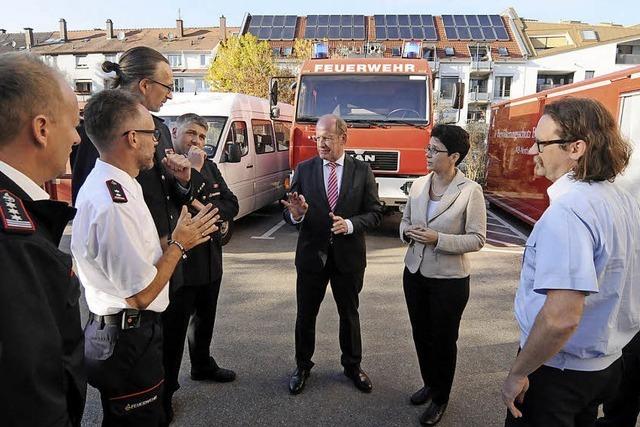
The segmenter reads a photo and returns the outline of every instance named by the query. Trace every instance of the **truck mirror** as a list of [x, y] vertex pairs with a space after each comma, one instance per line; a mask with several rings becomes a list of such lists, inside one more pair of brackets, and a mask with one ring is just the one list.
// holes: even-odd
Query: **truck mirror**
[[275, 79], [271, 79], [270, 86], [270, 106], [272, 107], [277, 105], [278, 103], [278, 81]]
[[464, 101], [465, 85], [463, 82], [456, 82], [455, 85], [455, 90], [453, 103], [452, 108], [454, 109], [458, 109], [458, 110], [462, 109], [464, 105]]
[[239, 163], [242, 157], [241, 148], [239, 144], [231, 143], [226, 144], [226, 153], [225, 151], [226, 156], [225, 161], [231, 163]]
[[273, 119], [275, 119], [279, 117], [280, 115], [280, 109], [277, 105], [275, 106], [271, 106], [270, 109], [270, 117]]

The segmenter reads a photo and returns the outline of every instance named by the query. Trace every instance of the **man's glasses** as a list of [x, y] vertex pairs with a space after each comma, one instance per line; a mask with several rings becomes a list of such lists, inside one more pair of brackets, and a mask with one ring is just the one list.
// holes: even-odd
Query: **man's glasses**
[[437, 153], [448, 153], [448, 150], [438, 150], [437, 148], [430, 146], [429, 147], [425, 149], [425, 153], [430, 154], [428, 155], [433, 155]]
[[313, 135], [309, 137], [312, 140], [317, 143], [324, 143], [322, 142], [332, 143], [335, 141], [335, 137], [331, 137], [317, 136]]
[[159, 129], [149, 130], [135, 129], [134, 129], [126, 131], [121, 135], [124, 136], [132, 132], [136, 132], [148, 134], [152, 134], [152, 139], [156, 142], [160, 141], [161, 133]]
[[165, 88], [170, 92], [175, 92], [175, 88], [174, 85], [167, 85], [151, 78], [147, 78], [147, 80], [151, 80], [150, 81], [159, 85], [160, 85]]
[[568, 140], [560, 139], [544, 141], [540, 141], [536, 139], [535, 142], [538, 152], [541, 153], [543, 152], [543, 147], [554, 144], [565, 144], [575, 142], [574, 140]]

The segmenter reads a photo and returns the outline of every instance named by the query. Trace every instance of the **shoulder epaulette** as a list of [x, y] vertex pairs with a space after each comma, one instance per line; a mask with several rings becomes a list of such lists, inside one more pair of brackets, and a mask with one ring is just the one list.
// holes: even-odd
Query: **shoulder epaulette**
[[124, 203], [128, 202], [125, 192], [121, 184], [116, 181], [112, 179], [105, 182], [109, 190], [112, 199], [114, 203]]
[[27, 234], [32, 234], [35, 230], [35, 224], [23, 204], [21, 199], [15, 196], [10, 192], [6, 190], [0, 190], [0, 216], [2, 220], [2, 225], [4, 230], [9, 232]]

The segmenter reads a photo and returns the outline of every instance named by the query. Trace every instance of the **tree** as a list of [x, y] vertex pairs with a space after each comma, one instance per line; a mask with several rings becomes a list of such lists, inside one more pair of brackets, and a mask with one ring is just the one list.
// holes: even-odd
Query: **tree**
[[487, 155], [487, 143], [488, 127], [487, 123], [481, 122], [470, 122], [466, 124], [466, 129], [469, 134], [470, 149], [468, 154], [464, 161], [466, 166], [465, 175], [469, 178], [483, 185], [486, 177]]
[[233, 37], [221, 44], [215, 59], [210, 66], [206, 78], [213, 91], [228, 92], [238, 92], [263, 98], [268, 96], [269, 90], [269, 78], [279, 73], [272, 56], [272, 50], [267, 41], [260, 41], [253, 35], [248, 33], [238, 37]]
[[303, 61], [311, 58], [312, 53], [313, 41], [306, 39], [295, 39], [292, 54], [289, 58], [278, 67], [277, 77], [293, 77], [290, 79], [279, 79], [279, 101], [286, 103], [293, 104], [295, 96], [295, 89], [291, 86], [296, 81], [295, 77], [299, 72]]

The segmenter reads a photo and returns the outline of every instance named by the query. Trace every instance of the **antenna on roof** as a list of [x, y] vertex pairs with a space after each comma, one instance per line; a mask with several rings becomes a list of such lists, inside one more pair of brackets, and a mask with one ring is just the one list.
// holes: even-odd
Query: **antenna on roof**
[[117, 37], [117, 39], [121, 41], [125, 40], [126, 36], [125, 32], [123, 31], [119, 31]]

